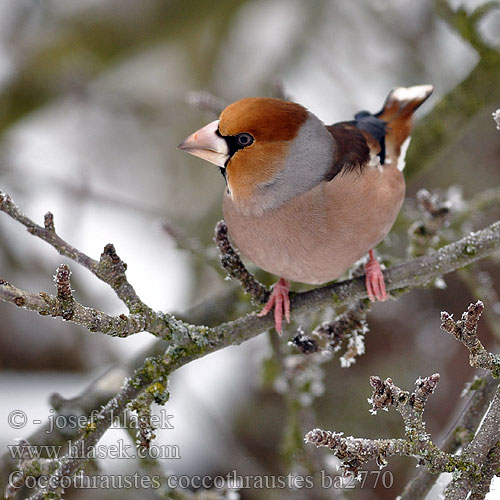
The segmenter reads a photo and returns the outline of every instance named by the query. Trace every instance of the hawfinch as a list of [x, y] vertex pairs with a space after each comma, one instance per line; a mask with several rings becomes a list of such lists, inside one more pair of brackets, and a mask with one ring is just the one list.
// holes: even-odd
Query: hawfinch
[[357, 113], [354, 120], [325, 126], [322, 121], [300, 104], [272, 98], [250, 97], [234, 102], [225, 108], [219, 118], [191, 135], [179, 145], [180, 149], [219, 166], [227, 186], [223, 201], [223, 213], [231, 238], [243, 255], [263, 269], [280, 277], [260, 315], [265, 315], [274, 307], [275, 329], [281, 333], [283, 316], [290, 322], [289, 281], [320, 284], [336, 279], [367, 253], [369, 258], [365, 266], [367, 295], [370, 299], [383, 301], [388, 298], [380, 266], [372, 250], [390, 231], [404, 200], [405, 184], [402, 172], [414, 111], [432, 94], [432, 85], [420, 85], [407, 88], [395, 88], [388, 95], [381, 111], [374, 114], [364, 111]]

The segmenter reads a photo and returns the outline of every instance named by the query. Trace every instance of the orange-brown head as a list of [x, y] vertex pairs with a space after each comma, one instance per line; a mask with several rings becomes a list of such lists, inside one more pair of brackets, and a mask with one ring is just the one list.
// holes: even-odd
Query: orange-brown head
[[333, 155], [333, 139], [321, 121], [299, 104], [271, 98], [248, 97], [235, 102], [226, 107], [218, 120], [204, 127], [187, 138], [179, 147], [193, 154], [209, 161], [223, 168], [231, 197], [236, 204], [253, 206], [257, 211], [272, 208], [309, 189], [322, 180], [332, 161]]

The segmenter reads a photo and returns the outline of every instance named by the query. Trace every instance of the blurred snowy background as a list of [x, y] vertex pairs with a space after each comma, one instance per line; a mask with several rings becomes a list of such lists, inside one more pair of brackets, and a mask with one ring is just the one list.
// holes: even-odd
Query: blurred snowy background
[[[478, 61], [477, 53], [436, 15], [433, 1], [389, 0], [217, 0], [0, 0], [0, 189], [10, 194], [25, 213], [40, 223], [46, 210], [54, 213], [57, 232], [69, 242], [96, 259], [109, 241], [128, 265], [128, 278], [144, 301], [156, 309], [179, 312], [231, 286], [214, 271], [180, 249], [161, 226], [166, 220], [210, 248], [214, 225], [221, 217], [222, 180], [216, 169], [175, 149], [181, 139], [207, 122], [211, 116], [188, 105], [185, 97], [192, 90], [207, 90], [229, 102], [248, 95], [270, 95], [277, 80], [283, 83], [286, 93], [329, 123], [349, 118], [360, 109], [378, 110], [390, 87], [432, 82], [436, 93], [418, 114], [419, 118], [468, 75]], [[171, 380], [172, 397], [166, 406], [175, 428], [160, 434], [158, 441], [179, 445], [181, 460], [170, 460], [166, 467], [177, 474], [224, 474], [235, 468], [242, 473], [288, 473], [279, 460], [285, 404], [278, 395], [259, 386], [260, 363], [269, 351], [269, 338], [264, 335], [240, 347], [227, 349], [182, 368]], [[427, 411], [428, 430], [438, 436], [452, 415], [463, 383], [472, 377], [464, 348], [439, 332], [439, 310], [460, 313], [473, 297], [457, 276], [447, 278], [448, 290], [415, 291], [396, 302], [376, 306], [371, 316], [366, 355], [346, 372], [335, 359], [329, 365], [324, 396], [316, 402], [321, 425], [361, 436], [395, 436], [403, 432], [397, 415], [368, 416], [369, 375], [389, 376], [408, 388], [418, 376], [441, 371], [441, 384]], [[26, 436], [37, 427], [33, 423], [20, 431], [7, 426], [7, 416], [14, 408], [26, 411], [30, 421], [48, 417], [48, 396], [55, 391], [71, 398], [120, 360], [133, 357], [154, 341], [147, 333], [120, 340], [97, 335], [58, 320], [46, 319], [0, 302], [0, 451], [16, 437]], [[500, 104], [500, 93], [491, 97], [491, 109], [480, 109], [432, 168], [408, 183], [409, 199], [422, 185], [429, 189], [460, 185], [465, 198], [499, 182], [500, 142], [490, 115]], [[19, 224], [0, 214], [0, 277], [30, 291], [53, 291], [52, 276], [62, 260], [50, 246], [28, 234]], [[84, 270], [70, 263], [77, 300], [116, 315], [125, 310], [111, 290]], [[394, 459], [389, 463], [396, 482], [389, 496], [395, 497], [415, 467], [411, 459]], [[482, 37], [492, 46], [500, 45], [500, 10], [490, 13], [480, 25]], [[143, 492], [125, 491], [73, 492], [69, 498], [144, 498]], [[400, 224], [391, 238], [393, 255], [404, 258], [407, 226]], [[242, 499], [292, 498], [288, 492], [244, 491]], [[348, 492], [348, 498], [387, 498], [388, 491], [383, 489]], [[135, 470], [135, 463], [104, 462], [102, 470]], [[343, 391], [347, 375], [349, 388], [341, 407], [334, 406], [328, 396]], [[105, 442], [116, 442], [118, 430], [111, 432]], [[470, 9], [482, 2], [470, 1], [465, 4]], [[487, 344], [489, 332], [483, 327], [482, 335]], [[464, 3], [452, 0], [453, 8]]]

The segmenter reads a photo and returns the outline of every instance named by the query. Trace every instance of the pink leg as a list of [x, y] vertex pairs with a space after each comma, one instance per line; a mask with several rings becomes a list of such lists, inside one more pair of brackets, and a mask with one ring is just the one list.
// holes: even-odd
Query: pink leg
[[387, 294], [384, 280], [381, 268], [379, 263], [376, 259], [372, 249], [369, 252], [369, 259], [365, 266], [366, 280], [366, 285], [368, 296], [371, 301], [377, 301], [375, 300], [383, 301], [387, 300], [389, 296]]
[[282, 331], [283, 314], [284, 314], [287, 322], [290, 323], [290, 305], [289, 294], [290, 284], [285, 278], [281, 278], [274, 286], [269, 299], [262, 310], [258, 315], [259, 317], [267, 315], [274, 307], [275, 330], [281, 335]]

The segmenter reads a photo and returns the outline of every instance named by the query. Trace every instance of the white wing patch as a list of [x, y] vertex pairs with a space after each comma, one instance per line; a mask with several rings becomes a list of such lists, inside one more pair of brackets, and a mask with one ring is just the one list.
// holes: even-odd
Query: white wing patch
[[392, 91], [390, 95], [390, 100], [394, 100], [408, 102], [415, 100], [423, 100], [431, 93], [433, 89], [433, 85], [418, 85], [407, 88], [403, 87], [396, 88]]
[[409, 135], [404, 142], [402, 144], [400, 150], [400, 154], [398, 158], [398, 162], [397, 167], [400, 171], [403, 171], [406, 165], [405, 158], [411, 139]]
[[367, 166], [377, 168], [377, 170], [382, 171], [382, 166], [380, 160], [380, 158], [378, 154], [374, 155], [375, 154], [371, 154], [370, 157], [370, 159]]

